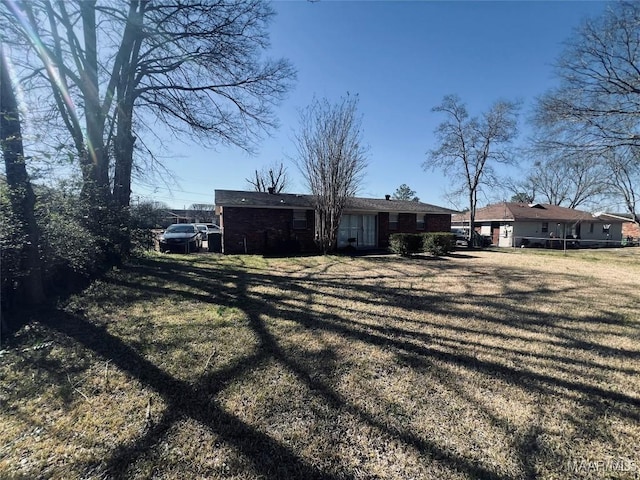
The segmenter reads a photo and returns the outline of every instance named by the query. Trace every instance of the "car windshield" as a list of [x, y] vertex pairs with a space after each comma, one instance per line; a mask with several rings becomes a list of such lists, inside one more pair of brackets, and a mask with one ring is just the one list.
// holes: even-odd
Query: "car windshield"
[[192, 225], [185, 224], [179, 225], [181, 224], [174, 224], [176, 225], [172, 225], [167, 228], [166, 233], [194, 233], [194, 226]]
[[197, 229], [200, 231], [207, 231], [207, 226], [205, 225], [196, 225]]

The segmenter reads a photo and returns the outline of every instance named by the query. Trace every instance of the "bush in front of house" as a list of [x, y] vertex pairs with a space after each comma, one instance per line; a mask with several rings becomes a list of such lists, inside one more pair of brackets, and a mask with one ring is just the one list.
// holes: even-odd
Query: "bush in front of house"
[[454, 250], [455, 244], [455, 234], [448, 232], [429, 232], [422, 235], [422, 251], [427, 252], [434, 256], [440, 256], [445, 255]]
[[434, 256], [439, 256], [446, 255], [455, 249], [455, 234], [448, 232], [428, 232], [419, 234], [407, 233], [399, 233], [391, 234], [389, 238], [389, 247], [392, 252], [405, 256], [410, 256], [419, 253], [429, 253]]
[[422, 235], [418, 234], [404, 233], [396, 233], [389, 236], [389, 247], [392, 252], [405, 256], [410, 256], [414, 254], [422, 252], [422, 246], [423, 244]]

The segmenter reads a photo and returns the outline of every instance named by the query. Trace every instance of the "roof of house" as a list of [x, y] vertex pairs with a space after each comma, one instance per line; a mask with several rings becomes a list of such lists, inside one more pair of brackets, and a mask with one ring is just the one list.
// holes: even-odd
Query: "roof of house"
[[606, 212], [601, 214], [602, 217], [610, 217], [614, 219], [618, 219], [625, 223], [628, 222], [635, 222], [634, 217], [632, 214], [628, 213], [618, 213]]
[[[573, 222], [582, 220], [585, 221], [606, 221], [610, 223], [621, 223], [622, 220], [611, 217], [596, 216], [589, 212], [548, 204], [541, 204], [537, 203], [533, 204], [510, 202], [504, 202], [493, 204], [476, 210], [475, 221], [569, 221]], [[461, 222], [469, 220], [469, 213], [453, 215], [452, 222]]]
[[[278, 193], [271, 194], [263, 192], [249, 191], [215, 190], [215, 202], [217, 207], [234, 206], [257, 207], [315, 209], [314, 195]], [[346, 210], [359, 211], [413, 213], [454, 214], [458, 211], [420, 202], [391, 199], [381, 199], [352, 197], [347, 200]]]
[[167, 216], [179, 218], [191, 218], [195, 216], [200, 216], [215, 217], [216, 215], [214, 210], [209, 210], [187, 209], [167, 209], [163, 210]]

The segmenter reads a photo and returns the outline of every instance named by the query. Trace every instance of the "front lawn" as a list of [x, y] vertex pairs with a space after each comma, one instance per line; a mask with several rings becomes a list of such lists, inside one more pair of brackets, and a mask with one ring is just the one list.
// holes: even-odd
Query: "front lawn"
[[640, 466], [640, 249], [562, 252], [515, 250], [459, 252], [443, 259], [378, 256], [353, 258], [335, 256], [276, 259], [253, 256], [183, 255], [151, 255], [109, 275], [55, 309], [42, 313], [1, 347], [0, 358], [0, 478], [421, 479], [638, 478]]

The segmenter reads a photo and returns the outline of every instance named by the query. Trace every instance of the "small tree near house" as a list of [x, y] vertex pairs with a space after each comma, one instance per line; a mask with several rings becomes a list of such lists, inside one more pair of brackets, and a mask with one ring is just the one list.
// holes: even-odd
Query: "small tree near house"
[[362, 143], [361, 119], [357, 114], [358, 97], [347, 95], [334, 105], [325, 99], [315, 101], [300, 113], [300, 130], [295, 137], [297, 152], [297, 165], [315, 199], [315, 210], [316, 214], [315, 233], [319, 248], [325, 253], [332, 251], [336, 248], [337, 235], [341, 217], [347, 198], [354, 196], [360, 185], [366, 165], [366, 150]]

